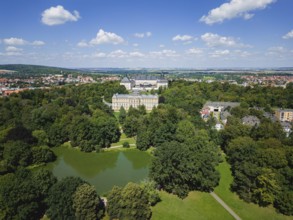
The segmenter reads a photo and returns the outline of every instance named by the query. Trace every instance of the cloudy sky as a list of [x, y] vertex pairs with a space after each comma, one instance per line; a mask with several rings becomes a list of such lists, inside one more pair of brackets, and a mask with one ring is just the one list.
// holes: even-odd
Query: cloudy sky
[[16, 63], [46, 65], [65, 67], [122, 67], [175, 68], [246, 67], [293, 67], [293, 0], [0, 0], [0, 64]]

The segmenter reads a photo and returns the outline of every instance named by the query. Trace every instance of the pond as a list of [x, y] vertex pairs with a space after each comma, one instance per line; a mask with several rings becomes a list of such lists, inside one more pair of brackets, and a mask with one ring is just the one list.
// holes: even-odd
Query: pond
[[59, 147], [53, 149], [53, 150], [57, 156], [57, 160], [45, 166], [59, 179], [69, 176], [77, 176], [88, 182], [96, 187], [98, 193], [102, 194], [111, 190], [114, 185], [119, 186], [125, 186], [129, 181], [138, 182], [142, 180], [147, 179], [151, 157], [148, 153], [140, 151], [136, 149], [130, 149], [123, 151], [112, 151], [97, 153], [85, 153], [73, 148]]

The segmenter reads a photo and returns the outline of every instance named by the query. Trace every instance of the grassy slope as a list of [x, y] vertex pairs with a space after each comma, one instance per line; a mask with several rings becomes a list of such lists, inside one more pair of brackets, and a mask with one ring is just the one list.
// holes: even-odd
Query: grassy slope
[[136, 142], [134, 138], [127, 138], [125, 134], [124, 133], [122, 134], [121, 135], [119, 142], [115, 143], [112, 143], [111, 146], [119, 146], [123, 145], [124, 142], [128, 142], [130, 144], [135, 144]]
[[264, 219], [268, 220], [272, 219], [273, 220], [290, 219], [292, 220], [293, 218], [276, 213], [275, 209], [272, 207], [268, 207], [264, 208], [252, 203], [247, 203], [242, 200], [234, 193], [229, 190], [231, 184], [233, 180], [230, 169], [230, 165], [225, 161], [219, 165], [217, 169], [221, 174], [221, 178], [219, 186], [215, 190], [216, 194], [231, 208], [244, 220], [254, 220], [252, 219], [259, 220]]
[[188, 197], [183, 200], [180, 199], [176, 196], [169, 194], [165, 192], [160, 192], [160, 196], [162, 201], [152, 208], [153, 215], [151, 220], [192, 220], [196, 219], [201, 220], [213, 219], [222, 220], [220, 219], [227, 220], [234, 218], [214, 200], [208, 193], [198, 192], [191, 192]]

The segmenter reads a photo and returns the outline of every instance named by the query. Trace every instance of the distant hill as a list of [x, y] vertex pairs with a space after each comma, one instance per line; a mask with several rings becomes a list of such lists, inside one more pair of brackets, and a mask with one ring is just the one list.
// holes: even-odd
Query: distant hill
[[0, 70], [9, 70], [14, 71], [17, 73], [15, 74], [24, 75], [44, 75], [59, 74], [64, 73], [62, 74], [70, 73], [74, 73], [81, 72], [74, 69], [70, 69], [55, 67], [44, 66], [34, 65], [15, 64], [8, 64], [6, 65], [0, 65]]

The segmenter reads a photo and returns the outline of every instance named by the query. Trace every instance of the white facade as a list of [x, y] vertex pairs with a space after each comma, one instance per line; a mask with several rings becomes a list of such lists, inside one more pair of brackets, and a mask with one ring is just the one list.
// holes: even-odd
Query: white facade
[[127, 90], [139, 91], [144, 90], [150, 90], [154, 89], [156, 90], [160, 88], [161, 87], [168, 87], [168, 80], [164, 79], [159, 79], [158, 77], [152, 76], [139, 76], [132, 79], [128, 79], [127, 77], [124, 77], [120, 83], [120, 85], [124, 85]]
[[135, 108], [136, 108], [139, 106], [144, 105], [147, 111], [148, 110], [149, 111], [153, 109], [153, 107], [157, 107], [159, 103], [159, 99], [157, 95], [148, 95], [130, 94], [114, 94], [112, 98], [112, 109], [115, 111], [119, 111], [122, 106], [125, 110], [128, 110], [130, 107], [131, 106]]

